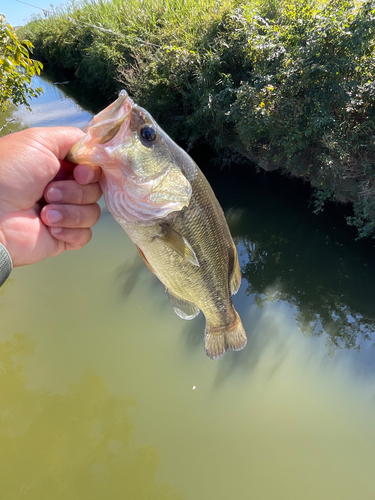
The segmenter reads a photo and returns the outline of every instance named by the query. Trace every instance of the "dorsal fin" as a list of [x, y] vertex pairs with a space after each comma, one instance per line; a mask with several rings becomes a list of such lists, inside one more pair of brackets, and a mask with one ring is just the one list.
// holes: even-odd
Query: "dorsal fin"
[[198, 260], [194, 251], [192, 247], [185, 237], [181, 235], [164, 222], [161, 226], [162, 232], [158, 237], [170, 248], [179, 254], [179, 255], [192, 264], [198, 267], [200, 267]]
[[232, 295], [236, 294], [238, 291], [240, 287], [241, 281], [241, 271], [238, 259], [238, 254], [235, 246], [233, 242], [233, 253], [234, 251], [233, 260], [233, 267], [232, 272], [230, 278], [230, 290]]
[[168, 296], [177, 315], [183, 319], [190, 320], [194, 318], [199, 314], [200, 310], [195, 304], [184, 299], [178, 297], [173, 294], [167, 289], [166, 290]]

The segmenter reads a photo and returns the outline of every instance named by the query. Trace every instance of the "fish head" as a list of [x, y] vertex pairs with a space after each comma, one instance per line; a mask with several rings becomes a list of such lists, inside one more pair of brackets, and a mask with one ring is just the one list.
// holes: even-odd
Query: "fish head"
[[192, 186], [182, 171], [180, 162], [181, 150], [158, 125], [148, 112], [133, 102], [124, 89], [116, 101], [95, 116], [83, 130], [86, 134], [69, 152], [66, 159], [78, 164], [101, 165], [103, 172], [101, 184], [107, 206], [119, 223], [123, 218], [126, 222], [147, 221], [164, 217], [189, 205], [192, 193]]

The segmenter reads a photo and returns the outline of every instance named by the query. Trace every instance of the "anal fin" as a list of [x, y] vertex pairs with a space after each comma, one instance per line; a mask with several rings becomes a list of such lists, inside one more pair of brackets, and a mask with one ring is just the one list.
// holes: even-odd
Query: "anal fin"
[[194, 318], [199, 314], [200, 310], [195, 304], [184, 299], [178, 297], [173, 294], [167, 289], [166, 289], [168, 296], [177, 315], [183, 319], [190, 320]]

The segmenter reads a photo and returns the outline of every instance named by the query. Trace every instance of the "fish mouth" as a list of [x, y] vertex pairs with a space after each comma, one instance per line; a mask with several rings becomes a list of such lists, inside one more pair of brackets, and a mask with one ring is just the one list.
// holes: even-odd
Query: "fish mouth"
[[90, 132], [91, 136], [97, 144], [107, 144], [117, 135], [120, 130], [122, 125], [130, 116], [136, 104], [134, 102], [129, 96], [126, 90], [121, 90], [118, 99], [93, 118], [83, 129], [84, 132]]
[[128, 93], [125, 89], [124, 89], [120, 91], [118, 98], [113, 104], [114, 105], [113, 112], [115, 114], [120, 114], [125, 113], [124, 117], [123, 118], [125, 119], [130, 116], [130, 115], [135, 107], [137, 106], [135, 102], [131, 99]]
[[[118, 142], [118, 135], [121, 134], [124, 144], [132, 139], [128, 133], [131, 116], [136, 105], [125, 90], [122, 90], [116, 100], [95, 116], [92, 119], [83, 129], [86, 134], [83, 138], [74, 145], [68, 153], [65, 160], [78, 164], [79, 163], [93, 164], [98, 165], [106, 162], [108, 158], [105, 153], [106, 150], [110, 151], [116, 148], [116, 141]], [[114, 168], [113, 165], [108, 168]]]
[[90, 128], [97, 125], [101, 122], [120, 118], [123, 113], [128, 117], [135, 105], [134, 101], [130, 97], [127, 91], [125, 89], [121, 90], [117, 99], [112, 103], [96, 115], [93, 118], [82, 130], [87, 133]]

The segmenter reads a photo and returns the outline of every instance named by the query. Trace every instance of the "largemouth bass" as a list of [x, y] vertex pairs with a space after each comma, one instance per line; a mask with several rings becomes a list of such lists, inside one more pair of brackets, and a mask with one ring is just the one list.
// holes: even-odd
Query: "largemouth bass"
[[103, 170], [101, 184], [107, 208], [133, 241], [146, 265], [164, 285], [176, 313], [183, 319], [193, 319], [201, 310], [206, 317], [205, 346], [207, 356], [218, 359], [226, 350], [239, 350], [245, 347], [247, 339], [241, 320], [232, 303], [231, 295], [238, 291], [241, 281], [241, 275], [237, 252], [222, 210], [206, 178], [190, 156], [174, 142], [157, 124], [147, 111], [135, 104], [125, 91], [121, 91], [117, 100], [93, 118], [83, 130], [87, 133], [69, 152], [67, 159], [74, 162], [101, 166]]

